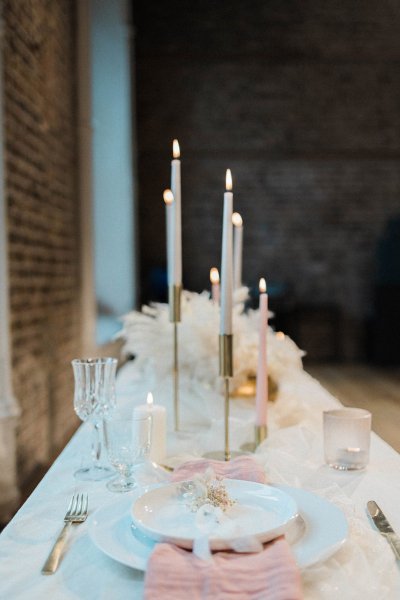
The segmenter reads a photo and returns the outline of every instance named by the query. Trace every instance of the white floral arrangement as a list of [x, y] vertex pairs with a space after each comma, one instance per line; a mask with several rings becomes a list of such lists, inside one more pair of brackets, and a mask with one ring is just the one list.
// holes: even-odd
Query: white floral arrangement
[[[179, 325], [179, 361], [180, 371], [191, 379], [216, 389], [220, 389], [221, 381], [219, 375], [219, 338], [220, 310], [218, 305], [211, 300], [207, 291], [200, 293], [186, 291], [182, 292], [181, 307], [181, 321]], [[170, 375], [173, 361], [173, 328], [169, 318], [169, 304], [156, 303], [149, 306], [143, 306], [141, 311], [133, 311], [122, 317], [123, 327], [116, 337], [124, 339], [123, 351], [125, 355], [133, 354], [139, 367], [152, 368], [156, 377], [160, 379]], [[236, 388], [245, 383], [249, 377], [256, 375], [258, 356], [259, 334], [259, 310], [245, 310], [245, 304], [248, 297], [248, 287], [236, 291], [233, 313], [234, 349], [234, 375], [232, 387]], [[287, 370], [302, 369], [302, 358], [304, 354], [290, 338], [281, 332], [276, 333], [269, 326], [267, 336], [267, 355], [269, 375], [277, 384]]]

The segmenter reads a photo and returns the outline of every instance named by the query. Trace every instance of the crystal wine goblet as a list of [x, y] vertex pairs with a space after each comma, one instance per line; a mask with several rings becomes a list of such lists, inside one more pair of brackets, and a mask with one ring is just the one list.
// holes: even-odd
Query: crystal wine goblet
[[110, 491], [119, 492], [126, 492], [135, 488], [137, 484], [133, 474], [134, 466], [148, 458], [151, 444], [151, 416], [141, 416], [129, 415], [119, 412], [111, 415], [105, 421], [105, 438], [106, 446], [110, 463], [118, 473], [118, 476], [107, 483], [107, 487]]
[[91, 453], [92, 457], [92, 464], [76, 471], [74, 475], [77, 479], [97, 481], [110, 477], [113, 470], [101, 463], [102, 440], [102, 429], [103, 419], [114, 409], [116, 401], [115, 392], [115, 382], [117, 359], [107, 357], [103, 358], [73, 359], [72, 364], [75, 382], [74, 407], [76, 413], [82, 421], [89, 421], [92, 425], [93, 432]]

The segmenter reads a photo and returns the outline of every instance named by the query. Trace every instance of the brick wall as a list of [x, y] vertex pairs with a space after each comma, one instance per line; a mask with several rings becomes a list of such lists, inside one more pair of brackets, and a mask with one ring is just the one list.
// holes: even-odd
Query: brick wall
[[208, 286], [209, 268], [220, 261], [222, 202], [225, 168], [231, 167], [234, 179], [235, 209], [241, 211], [245, 225], [244, 281], [254, 285], [262, 274], [272, 281], [285, 283], [295, 305], [333, 306], [341, 315], [342, 356], [354, 357], [361, 353], [362, 328], [372, 309], [376, 246], [388, 217], [400, 213], [400, 35], [400, 12], [395, 0], [348, 2], [237, 0], [190, 3], [135, 1], [139, 159], [139, 188], [142, 259], [141, 263], [144, 280], [153, 267], [164, 264], [165, 228], [161, 192], [168, 184], [171, 139], [179, 138], [183, 157], [183, 209], [184, 285], [199, 290]]
[[72, 408], [72, 376], [69, 360], [80, 352], [79, 307], [79, 224], [76, 167], [75, 44], [74, 2], [70, 0], [5, 0], [3, 17], [5, 29], [4, 52], [6, 190], [8, 203], [12, 359], [15, 394], [21, 403], [22, 413], [18, 434], [18, 449], [21, 480], [31, 473], [37, 465], [45, 463], [62, 447], [77, 424]]

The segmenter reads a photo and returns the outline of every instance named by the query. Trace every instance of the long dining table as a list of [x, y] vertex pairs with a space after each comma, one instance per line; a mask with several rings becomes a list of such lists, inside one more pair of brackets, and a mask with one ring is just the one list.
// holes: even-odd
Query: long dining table
[[[322, 411], [340, 406], [336, 399], [305, 371], [299, 369], [279, 381], [279, 396], [268, 408], [269, 432], [267, 439], [257, 450], [255, 456], [264, 466], [270, 483], [306, 491], [331, 503], [342, 511], [348, 523], [347, 539], [335, 549], [321, 554], [320, 559], [302, 567], [304, 599], [379, 600], [400, 598], [400, 570], [389, 545], [376, 529], [366, 511], [366, 501], [375, 500], [382, 508], [395, 530], [400, 531], [400, 455], [373, 432], [371, 438], [370, 462], [365, 470], [342, 472], [325, 466], [323, 456]], [[89, 452], [89, 424], [83, 423], [34, 491], [0, 535], [0, 599], [100, 600], [139, 599], [143, 597], [144, 579], [143, 570], [128, 566], [94, 543], [91, 528], [100, 511], [127, 510], [139, 493], [153, 482], [167, 480], [168, 475], [162, 470], [138, 467], [139, 490], [122, 495], [108, 491], [104, 482], [82, 482], [75, 479], [73, 473], [85, 460]], [[174, 433], [171, 426], [168, 436], [168, 465], [175, 466], [189, 457], [200, 456], [206, 449], [221, 446], [223, 439], [222, 398], [189, 382], [182, 382], [182, 414], [183, 428], [187, 424], [189, 433]], [[63, 519], [69, 500], [74, 493], [87, 493], [89, 497], [89, 516], [86, 522], [72, 527], [65, 553], [57, 572], [49, 576], [42, 575], [41, 568], [63, 523]], [[156, 384], [147, 380], [145, 374], [136, 372], [134, 364], [126, 364], [119, 373], [117, 389], [119, 403], [141, 404], [149, 385], [154, 389], [155, 400], [165, 403], [172, 423], [171, 383], [167, 381]], [[231, 440], [233, 448], [238, 448], [252, 437], [254, 421], [254, 400], [240, 397], [231, 400]]]

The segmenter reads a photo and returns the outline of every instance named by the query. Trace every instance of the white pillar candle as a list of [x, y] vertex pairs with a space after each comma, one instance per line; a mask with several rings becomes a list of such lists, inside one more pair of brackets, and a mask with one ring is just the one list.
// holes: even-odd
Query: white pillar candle
[[268, 296], [266, 292], [266, 281], [262, 277], [259, 284], [260, 295], [259, 298], [259, 314], [260, 318], [259, 335], [259, 345], [258, 364], [256, 388], [256, 426], [267, 426], [267, 411], [268, 389], [267, 350], [267, 337], [268, 315]]
[[179, 159], [180, 155], [180, 150], [178, 140], [173, 140], [173, 159], [171, 163], [171, 189], [174, 200], [172, 208], [173, 218], [173, 236], [174, 242], [173, 247], [172, 270], [172, 281], [170, 285], [180, 286], [182, 283], [182, 244], [181, 221], [181, 163]]
[[166, 433], [167, 429], [166, 414], [166, 408], [160, 405], [154, 404], [152, 393], [148, 393], [146, 404], [140, 405], [134, 408], [134, 416], [140, 417], [151, 416], [152, 423], [150, 459], [159, 464], [164, 462], [166, 455]]
[[163, 197], [166, 207], [166, 220], [167, 254], [167, 272], [168, 286], [173, 285], [173, 259], [174, 247], [173, 206], [174, 198], [171, 190], [168, 189], [163, 192]]
[[220, 286], [219, 281], [220, 281], [218, 269], [214, 267], [210, 270], [211, 293], [211, 296], [212, 300], [215, 304], [219, 304], [220, 296]]
[[233, 230], [233, 250], [234, 288], [235, 289], [242, 287], [242, 265], [243, 243], [243, 222], [242, 218], [240, 214], [235, 211], [232, 216]]
[[224, 195], [223, 230], [222, 243], [221, 276], [221, 306], [220, 329], [220, 335], [232, 334], [232, 314], [233, 292], [233, 266], [232, 243], [232, 206], [233, 202], [232, 185], [232, 180], [231, 171], [228, 169], [226, 173], [226, 191]]

